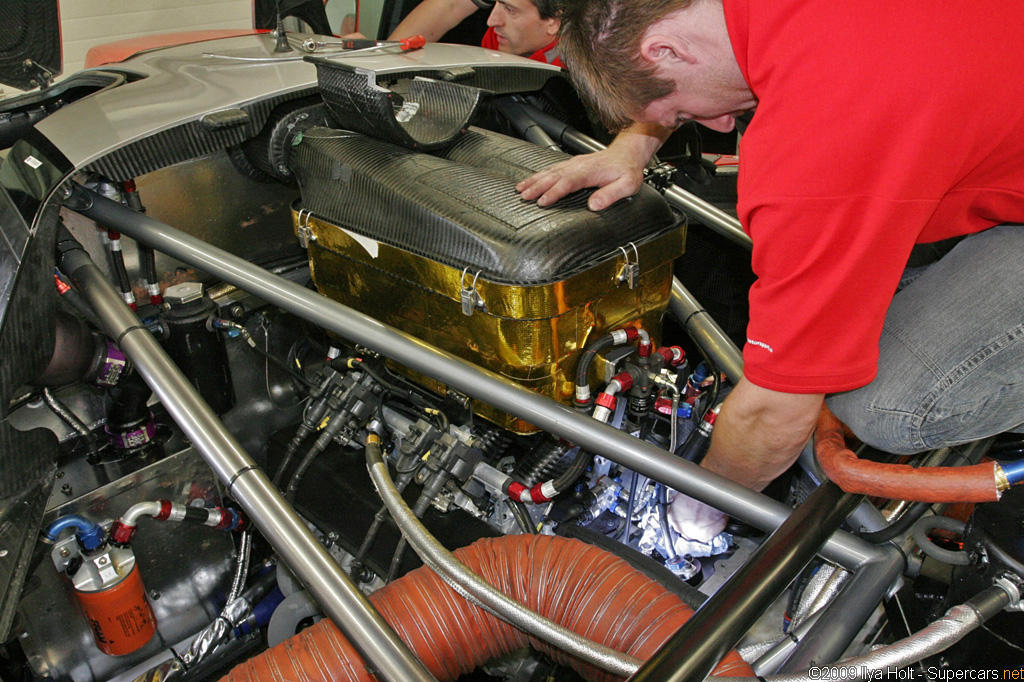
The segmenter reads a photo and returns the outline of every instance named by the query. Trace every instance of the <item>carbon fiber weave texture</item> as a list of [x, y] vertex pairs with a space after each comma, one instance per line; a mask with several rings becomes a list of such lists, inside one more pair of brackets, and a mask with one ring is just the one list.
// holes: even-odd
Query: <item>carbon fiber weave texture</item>
[[514, 187], [518, 181], [551, 164], [567, 158], [564, 154], [483, 129], [472, 128], [449, 148], [432, 156], [353, 133], [325, 128], [308, 129], [291, 157], [292, 169], [300, 185], [303, 207], [318, 217], [360, 234], [458, 269], [466, 268], [492, 282], [521, 285], [537, 285], [560, 281], [620, 253], [629, 242], [642, 244], [678, 226], [678, 219], [657, 191], [645, 186], [638, 195], [597, 214], [586, 208], [587, 192], [577, 193], [546, 209], [522, 200]]
[[341, 128], [356, 131], [408, 147], [426, 151], [438, 149], [448, 145], [467, 128], [476, 111], [483, 93], [480, 89], [449, 82], [417, 78], [410, 83], [405, 97], [377, 85], [374, 74], [327, 60], [315, 60], [321, 94], [333, 117]]

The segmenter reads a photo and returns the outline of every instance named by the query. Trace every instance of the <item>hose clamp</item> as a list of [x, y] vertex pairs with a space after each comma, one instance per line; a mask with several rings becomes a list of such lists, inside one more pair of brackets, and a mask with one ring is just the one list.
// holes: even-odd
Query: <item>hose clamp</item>
[[1018, 576], [1004, 573], [993, 580], [994, 585], [1004, 590], [1010, 599], [1010, 603], [1003, 610], [1010, 611], [1024, 612], [1024, 601], [1022, 601], [1022, 579]]
[[997, 495], [997, 499], [1001, 497], [1003, 493], [1011, 487], [1010, 483], [1003, 467], [998, 463], [994, 463], [994, 473]]

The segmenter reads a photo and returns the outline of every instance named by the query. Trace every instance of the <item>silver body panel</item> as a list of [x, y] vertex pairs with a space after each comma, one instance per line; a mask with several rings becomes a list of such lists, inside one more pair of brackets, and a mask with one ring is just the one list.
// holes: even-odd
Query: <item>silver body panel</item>
[[274, 39], [270, 34], [257, 34], [161, 49], [139, 55], [120, 64], [96, 67], [106, 71], [121, 70], [142, 79], [87, 97], [41, 121], [37, 127], [77, 169], [127, 144], [184, 123], [201, 119], [207, 113], [234, 108], [259, 100], [315, 88], [317, 81], [315, 66], [301, 58], [308, 54], [332, 58], [383, 74], [426, 69], [443, 69], [470, 66], [529, 66], [558, 73], [560, 68], [500, 52], [471, 46], [435, 44], [404, 53], [381, 51], [349, 56], [323, 51], [308, 53], [301, 48], [303, 33], [290, 36], [295, 51], [281, 56], [273, 53]]

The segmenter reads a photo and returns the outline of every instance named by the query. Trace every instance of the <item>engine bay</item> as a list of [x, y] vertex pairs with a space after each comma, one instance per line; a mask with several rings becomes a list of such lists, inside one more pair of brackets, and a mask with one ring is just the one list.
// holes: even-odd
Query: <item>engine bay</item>
[[[892, 670], [942, 680], [957, 669], [1010, 670], [1021, 660], [1022, 490], [974, 507], [885, 500], [845, 492], [828, 480], [809, 444], [798, 465], [761, 495], [700, 467], [722, 402], [742, 375], [741, 351], [678, 277], [690, 232], [711, 231], [742, 252], [750, 242], [730, 215], [675, 185], [672, 167], [654, 167], [639, 194], [598, 214], [587, 210], [585, 191], [546, 209], [518, 198], [515, 183], [560, 160], [601, 146], [561, 69], [476, 48], [435, 44], [407, 54], [275, 56], [273, 35], [261, 34], [162, 49], [104, 68], [122, 79], [48, 115], [9, 149], [1, 171], [6, 278], [2, 291], [2, 570], [10, 583], [0, 607], [0, 675], [4, 680], [349, 679], [703, 679], [710, 674], [753, 679], [836, 679], [813, 673], [844, 659], [850, 680]], [[676, 494], [690, 495], [731, 515], [726, 531], [706, 543], [683, 537], [668, 518]], [[921, 467], [1017, 458], [1024, 445], [1008, 437], [922, 455]]]

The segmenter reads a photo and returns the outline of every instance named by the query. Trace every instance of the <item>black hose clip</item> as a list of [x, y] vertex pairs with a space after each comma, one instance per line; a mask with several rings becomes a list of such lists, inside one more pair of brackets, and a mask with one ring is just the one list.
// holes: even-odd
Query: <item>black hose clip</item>
[[660, 192], [664, 193], [670, 186], [674, 184], [674, 180], [676, 169], [672, 164], [666, 162], [662, 162], [655, 165], [649, 166], [644, 169], [644, 181], [651, 185]]

